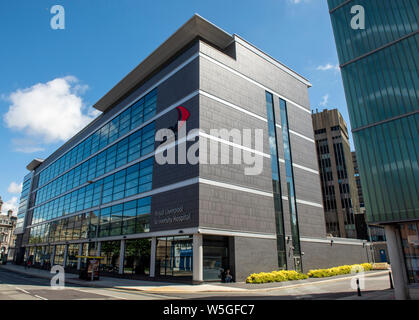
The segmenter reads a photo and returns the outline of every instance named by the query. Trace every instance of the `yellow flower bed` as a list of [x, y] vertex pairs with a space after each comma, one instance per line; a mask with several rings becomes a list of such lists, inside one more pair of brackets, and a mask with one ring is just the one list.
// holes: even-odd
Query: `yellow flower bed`
[[251, 274], [246, 280], [246, 283], [253, 283], [260, 284], [258, 283], [280, 282], [285, 281], [296, 280], [307, 279], [308, 277], [306, 274], [300, 273], [293, 270], [282, 270], [278, 271], [273, 271], [269, 273], [264, 272]]
[[[365, 272], [366, 271], [372, 270], [372, 264], [368, 263], [362, 263], [364, 264], [347, 265], [336, 267], [325, 269], [319, 269], [311, 270], [306, 274], [311, 278], [320, 278], [333, 276], [346, 274], [350, 274], [352, 269], [352, 267], [361, 266]], [[357, 274], [360, 270], [354, 267], [354, 270]]]
[[[348, 265], [340, 266], [327, 269], [321, 269], [311, 270], [306, 274], [300, 273], [293, 270], [284, 270], [268, 272], [254, 273], [247, 277], [246, 283], [252, 283], [256, 284], [274, 282], [278, 282], [307, 279], [308, 277], [315, 278], [329, 277], [331, 276], [347, 274], [351, 273], [352, 267], [356, 266], [360, 266], [366, 271], [372, 270], [372, 264], [368, 263], [362, 263], [364, 264]], [[360, 270], [356, 268], [354, 269], [357, 273]]]

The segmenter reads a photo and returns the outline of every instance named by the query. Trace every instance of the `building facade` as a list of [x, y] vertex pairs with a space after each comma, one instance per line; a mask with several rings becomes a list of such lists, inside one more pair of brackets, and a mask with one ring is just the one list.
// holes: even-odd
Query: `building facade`
[[349, 137], [346, 123], [340, 113], [337, 109], [329, 110], [326, 109], [321, 112], [312, 113], [314, 136], [316, 144], [317, 156], [320, 173], [321, 187], [323, 199], [323, 205], [325, 213], [326, 231], [329, 234], [336, 237], [351, 238], [368, 239], [362, 230], [367, 228], [360, 207], [358, 193], [349, 141]]
[[334, 32], [359, 167], [360, 175], [368, 222], [385, 226], [388, 249], [395, 280], [396, 294], [398, 298], [407, 298], [414, 285], [419, 282], [419, 203], [418, 132], [419, 112], [418, 103], [418, 27], [418, 2], [414, 0], [393, 1], [389, 0], [352, 0], [328, 0], [332, 25]]
[[[16, 225], [17, 217], [13, 215], [13, 210], [8, 210], [7, 214], [0, 214], [0, 263], [8, 260], [14, 256], [15, 248], [15, 237], [16, 237], [14, 233]], [[3, 202], [0, 196], [0, 213], [1, 213]]]
[[[76, 256], [101, 255], [101, 272], [138, 277], [191, 280], [195, 282], [220, 280], [220, 270], [230, 269], [236, 281], [243, 281], [250, 273], [285, 268], [297, 270], [368, 261], [368, 252], [363, 241], [327, 238], [326, 234], [312, 128], [308, 92], [310, 82], [236, 35], [229, 34], [200, 17], [195, 15], [94, 105], [101, 115], [45, 160], [35, 159], [27, 167], [31, 172], [25, 179], [30, 191], [22, 194], [19, 223], [20, 262], [31, 259], [34, 265], [62, 264], [68, 269], [80, 269], [86, 261]], [[259, 134], [262, 150], [241, 141], [240, 134], [247, 130], [254, 136]], [[175, 163], [159, 163], [157, 157], [174, 153]], [[234, 163], [240, 153], [248, 160]], [[257, 174], [246, 174], [249, 169], [258, 169]], [[198, 153], [199, 161], [189, 160]]]

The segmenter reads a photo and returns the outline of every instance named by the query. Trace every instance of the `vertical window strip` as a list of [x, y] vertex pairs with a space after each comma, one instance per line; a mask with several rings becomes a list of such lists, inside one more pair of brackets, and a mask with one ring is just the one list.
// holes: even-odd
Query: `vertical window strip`
[[295, 270], [302, 271], [301, 251], [299, 230], [298, 223], [298, 215], [296, 203], [295, 187], [294, 182], [294, 178], [292, 164], [291, 146], [289, 136], [287, 106], [285, 101], [279, 98], [280, 104], [281, 123], [283, 142], [286, 177], [288, 192], [288, 200], [290, 213], [291, 217], [290, 217], [294, 258]]
[[267, 115], [268, 123], [269, 141], [271, 157], [272, 175], [273, 190], [274, 204], [275, 216], [277, 240], [278, 265], [280, 269], [287, 269], [286, 251], [285, 240], [284, 222], [282, 202], [280, 178], [279, 161], [277, 146], [277, 137], [273, 97], [272, 93], [266, 92]]

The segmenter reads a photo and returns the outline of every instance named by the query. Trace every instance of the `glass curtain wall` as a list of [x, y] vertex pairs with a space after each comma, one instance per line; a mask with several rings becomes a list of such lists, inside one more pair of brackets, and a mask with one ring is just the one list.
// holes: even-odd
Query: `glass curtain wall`
[[266, 91], [267, 114], [268, 122], [269, 142], [271, 158], [272, 178], [274, 202], [275, 218], [276, 222], [277, 244], [278, 265], [280, 269], [287, 269], [286, 249], [285, 240], [284, 221], [281, 194], [280, 172], [279, 167], [279, 157], [277, 147], [278, 146], [277, 139], [276, 125], [274, 107], [273, 95]]
[[125, 246], [124, 263], [124, 274], [139, 276], [145, 276], [150, 274], [150, 266], [151, 244], [151, 239], [134, 239], [132, 240], [126, 240]]
[[293, 248], [294, 262], [294, 266], [297, 271], [302, 271], [301, 249], [300, 244], [300, 239], [298, 223], [298, 215], [297, 210], [295, 190], [293, 170], [292, 163], [291, 146], [289, 136], [288, 123], [287, 106], [285, 101], [279, 98], [280, 104], [280, 108], [281, 120], [284, 154], [286, 177], [288, 192], [288, 199], [289, 207], [291, 218], [291, 227]]

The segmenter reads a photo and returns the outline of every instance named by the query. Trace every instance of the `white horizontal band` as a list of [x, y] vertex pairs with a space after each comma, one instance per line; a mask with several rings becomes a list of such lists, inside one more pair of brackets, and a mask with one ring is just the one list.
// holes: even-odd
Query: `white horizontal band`
[[272, 93], [302, 110], [310, 114], [312, 114], [310, 110], [291, 100], [276, 92], [271, 89], [266, 87], [258, 82], [250, 78], [218, 61], [201, 52], [199, 52], [199, 56], [213, 63], [234, 74], [256, 85], [266, 91], [268, 91]]

